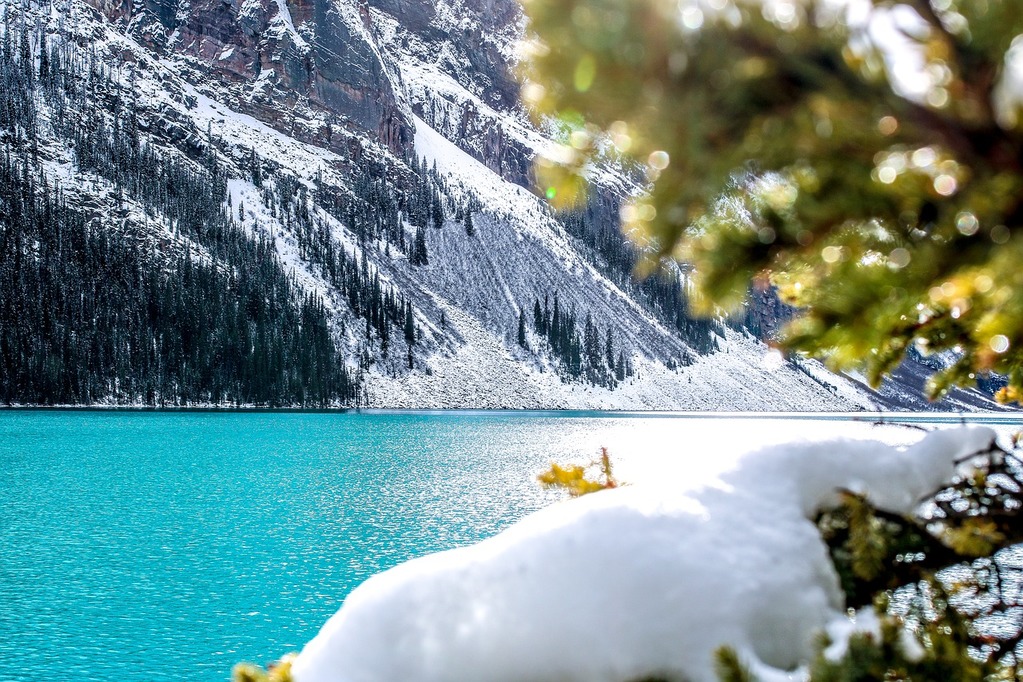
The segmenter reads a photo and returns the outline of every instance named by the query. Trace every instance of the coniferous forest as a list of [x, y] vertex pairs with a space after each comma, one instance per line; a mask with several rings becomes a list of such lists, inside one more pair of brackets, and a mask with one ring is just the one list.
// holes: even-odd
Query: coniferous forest
[[[593, 207], [567, 214], [564, 220], [566, 230], [584, 244], [583, 253], [617, 284], [630, 290], [667, 326], [672, 329], [699, 354], [708, 354], [717, 350], [715, 337], [724, 337], [724, 331], [721, 322], [712, 318], [698, 318], [692, 314], [686, 284], [678, 271], [666, 270], [637, 281], [634, 277], [637, 255], [634, 248], [622, 236], [617, 226], [595, 218]], [[691, 364], [696, 358], [684, 355], [680, 360], [683, 365]]]
[[[176, 160], [142, 139], [136, 114], [88, 54], [66, 44], [50, 49], [43, 33], [9, 27], [0, 54], [0, 136], [4, 140], [0, 171], [0, 399], [5, 403], [67, 404], [107, 402], [173, 405], [202, 403], [312, 406], [359, 403], [362, 394], [359, 376], [347, 367], [334, 342], [323, 301], [299, 293], [268, 243], [233, 226], [224, 204], [226, 175], [211, 152], [192, 161]], [[38, 142], [40, 98], [49, 107], [50, 129], [73, 149], [77, 166], [111, 182], [119, 202], [125, 194], [171, 224], [174, 233], [186, 237], [184, 252], [164, 251], [165, 243], [148, 244], [127, 219], [121, 232], [100, 228], [100, 218], [44, 179]], [[126, 218], [123, 205], [109, 219]], [[204, 253], [191, 253], [191, 244], [197, 244]]]

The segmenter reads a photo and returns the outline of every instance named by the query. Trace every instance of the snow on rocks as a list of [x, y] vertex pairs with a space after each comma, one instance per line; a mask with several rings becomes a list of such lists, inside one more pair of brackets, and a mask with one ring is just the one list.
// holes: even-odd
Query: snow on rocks
[[[358, 163], [411, 176], [411, 171], [374, 136], [336, 130], [349, 143], [317, 147], [315, 135], [294, 136], [295, 127], [257, 118], [266, 110], [251, 101], [252, 90], [270, 86], [276, 63], [264, 67], [257, 78], [235, 83], [211, 76], [198, 60], [174, 50], [156, 54], [78, 0], [68, 3], [72, 39], [93, 44], [122, 88], [130, 88], [152, 147], [184, 161], [201, 146], [216, 153], [228, 174], [232, 213], [242, 228], [271, 238], [286, 272], [294, 272], [300, 295], [308, 292], [325, 301], [347, 360], [365, 366], [368, 404], [375, 407], [673, 409], [700, 410], [871, 410], [877, 403], [865, 389], [807, 362], [800, 373], [785, 363], [764, 364], [767, 346], [730, 330], [718, 339], [722, 352], [696, 358], [693, 366], [671, 370], [665, 363], [694, 354], [683, 338], [661, 322], [637, 290], [603, 275], [540, 199], [457, 147], [466, 137], [451, 130], [456, 113], [475, 112], [498, 126], [501, 138], [535, 151], [547, 143], [518, 110], [504, 110], [472, 81], [484, 73], [449, 73], [434, 60], [435, 52], [421, 45], [384, 13], [373, 10], [382, 21], [372, 29], [394, 54], [383, 60], [392, 77], [391, 87], [432, 122], [407, 114], [415, 126], [414, 155], [435, 165], [445, 187], [447, 221], [438, 229], [426, 230], [429, 265], [412, 266], [396, 246], [377, 240], [364, 244], [356, 230], [316, 197], [319, 179], [326, 195], [337, 193], [358, 201], [351, 168]], [[294, 226], [264, 203], [265, 196], [248, 181], [254, 156], [272, 188], [275, 175], [290, 175], [309, 190], [311, 214], [328, 228], [338, 246], [363, 258], [385, 286], [411, 302], [416, 325], [426, 333], [417, 342], [409, 370], [404, 347], [388, 355], [376, 339], [366, 340], [351, 308], [304, 252]], [[515, 333], [522, 310], [528, 318], [534, 301], [557, 294], [561, 306], [613, 333], [615, 345], [637, 372], [613, 391], [558, 377], [558, 363], [543, 341], [528, 328], [529, 350], [518, 346]], [[115, 202], [112, 185], [74, 168], [72, 151], [53, 140], [40, 139], [48, 180], [77, 202], [90, 208], [113, 233], [144, 232], [148, 251], [175, 256], [188, 248], [195, 257], [210, 260], [212, 256], [169, 227], [171, 222], [127, 198], [123, 206]], [[338, 7], [342, 20], [379, 50], [355, 5], [347, 1]], [[437, 20], [453, 27], [471, 6], [454, 0], [437, 6]], [[300, 40], [306, 28], [295, 28], [286, 2], [278, 1], [276, 27]], [[470, 237], [454, 217], [456, 206], [474, 209], [475, 235]], [[509, 24], [493, 39], [510, 41], [523, 27]], [[192, 145], [187, 151], [164, 137], [169, 129]], [[262, 10], [262, 4], [241, 2], [240, 16]], [[446, 109], [438, 120], [433, 105]], [[43, 121], [51, 115], [42, 105]]]
[[779, 445], [741, 458], [733, 469], [696, 485], [651, 483], [610, 490], [543, 509], [483, 543], [413, 560], [372, 578], [356, 589], [296, 660], [293, 669], [297, 682], [370, 682], [411, 679], [421, 682], [503, 681], [620, 682], [656, 675], [700, 682], [714, 680], [713, 653], [721, 645], [733, 646], [762, 680], [800, 680], [816, 634], [826, 629], [839, 638], [870, 624], [849, 627], [836, 575], [812, 518], [817, 510], [836, 502], [837, 489], [861, 491], [881, 508], [902, 513], [953, 476], [958, 459], [986, 446], [995, 436], [988, 428], [937, 431], [904, 450], [868, 440]]

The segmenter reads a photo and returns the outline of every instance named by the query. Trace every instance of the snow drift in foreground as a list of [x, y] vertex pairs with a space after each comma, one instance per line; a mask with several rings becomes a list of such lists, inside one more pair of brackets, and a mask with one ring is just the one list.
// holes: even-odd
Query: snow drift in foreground
[[996, 435], [989, 429], [972, 428], [933, 432], [908, 449], [854, 440], [776, 446], [742, 458], [736, 467], [715, 480], [687, 488], [683, 483], [631, 486], [594, 494], [540, 510], [496, 536], [476, 545], [416, 559], [375, 576], [356, 589], [296, 660], [293, 669], [297, 682], [486, 681], [622, 682], [654, 675], [700, 682], [714, 680], [713, 651], [726, 644], [736, 648], [762, 680], [801, 680], [800, 667], [812, 654], [814, 636], [826, 627], [832, 633], [850, 633], [837, 577], [812, 518], [818, 510], [836, 503], [839, 487], [866, 494], [877, 507], [895, 512], [910, 512], [918, 500], [953, 477], [957, 460], [988, 445]]

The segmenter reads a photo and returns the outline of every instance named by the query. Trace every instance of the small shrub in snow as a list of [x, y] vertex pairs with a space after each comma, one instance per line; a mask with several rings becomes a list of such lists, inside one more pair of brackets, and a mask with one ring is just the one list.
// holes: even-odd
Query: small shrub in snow
[[237, 664], [232, 671], [232, 682], [295, 682], [291, 670], [295, 654], [290, 654], [270, 665], [265, 670], [261, 667], [250, 663]]
[[[564, 467], [552, 462], [551, 468], [538, 476], [538, 480], [545, 487], [565, 490], [572, 498], [599, 491], [618, 487], [619, 483], [613, 475], [611, 460], [607, 448], [601, 448], [601, 459], [587, 467], [576, 465]], [[599, 474], [603, 480], [592, 480], [587, 477], [588, 470], [599, 466]]]

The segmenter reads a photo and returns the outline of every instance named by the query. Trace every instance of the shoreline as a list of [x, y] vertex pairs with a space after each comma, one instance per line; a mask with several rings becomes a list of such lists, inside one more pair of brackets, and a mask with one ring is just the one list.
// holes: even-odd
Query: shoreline
[[0, 414], [26, 412], [137, 413], [283, 414], [392, 415], [449, 416], [519, 416], [575, 418], [644, 418], [691, 419], [838, 420], [842, 421], [934, 423], [942, 424], [982, 420], [986, 423], [1018, 424], [1023, 428], [1023, 409], [1008, 409], [1001, 411], [944, 412], [898, 411], [815, 411], [805, 412], [783, 411], [756, 411], [611, 410], [505, 408], [397, 408], [375, 407], [266, 407], [250, 405], [236, 406], [211, 405], [183, 406], [99, 405], [0, 405]]

